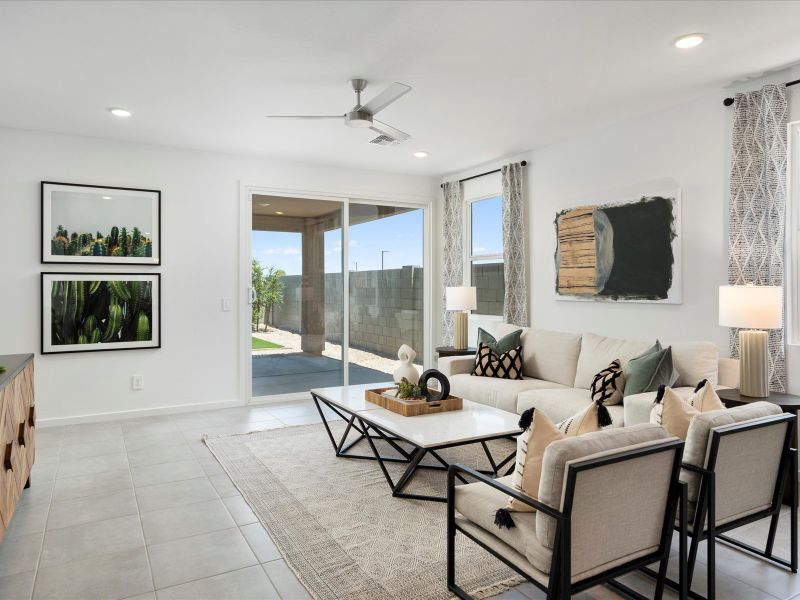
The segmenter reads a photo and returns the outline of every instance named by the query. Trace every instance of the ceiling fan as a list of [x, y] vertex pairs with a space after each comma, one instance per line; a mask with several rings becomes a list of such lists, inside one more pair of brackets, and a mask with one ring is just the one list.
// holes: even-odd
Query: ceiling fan
[[355, 106], [348, 112], [338, 115], [267, 115], [267, 118], [282, 119], [305, 119], [310, 120], [333, 119], [343, 119], [345, 125], [356, 128], [369, 128], [381, 135], [374, 139], [370, 142], [387, 146], [403, 142], [410, 139], [410, 135], [374, 118], [375, 115], [407, 93], [411, 91], [411, 87], [402, 83], [394, 82], [379, 94], [362, 106], [361, 101], [361, 95], [368, 83], [366, 79], [356, 78], [349, 81], [356, 95], [357, 101]]

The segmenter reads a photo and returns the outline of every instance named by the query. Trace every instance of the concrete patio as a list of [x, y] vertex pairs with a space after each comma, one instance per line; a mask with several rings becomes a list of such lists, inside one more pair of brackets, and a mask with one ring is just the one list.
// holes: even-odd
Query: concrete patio
[[[291, 353], [253, 355], [252, 360], [252, 393], [253, 397], [292, 393], [319, 387], [337, 386], [342, 384], [342, 361], [322, 355], [299, 351]], [[349, 367], [349, 379], [351, 384], [388, 382], [393, 377], [385, 372], [361, 366], [351, 363]]]

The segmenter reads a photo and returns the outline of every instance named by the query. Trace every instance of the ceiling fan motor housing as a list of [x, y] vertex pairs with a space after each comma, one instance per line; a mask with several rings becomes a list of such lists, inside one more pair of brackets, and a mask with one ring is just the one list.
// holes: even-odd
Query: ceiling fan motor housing
[[372, 115], [365, 111], [357, 109], [345, 114], [345, 122], [349, 127], [362, 128], [370, 127], [373, 122]]

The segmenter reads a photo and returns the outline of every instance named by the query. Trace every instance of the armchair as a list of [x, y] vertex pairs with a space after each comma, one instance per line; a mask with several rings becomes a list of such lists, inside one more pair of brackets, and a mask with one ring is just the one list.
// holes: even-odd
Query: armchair
[[[642, 595], [618, 582], [615, 578], [654, 562], [660, 562], [655, 598], [661, 598], [666, 580], [666, 573], [676, 513], [681, 524], [686, 522], [686, 485], [678, 482], [684, 442], [639, 425], [637, 435], [648, 434], [649, 441], [585, 454], [574, 460], [575, 450], [601, 447], [624, 430], [611, 430], [553, 442], [545, 453], [544, 466], [551, 471], [541, 477], [540, 498], [548, 498], [541, 488], [563, 489], [563, 495], [555, 502], [534, 500], [510, 487], [510, 478], [493, 479], [462, 465], [452, 465], [448, 472], [447, 537], [447, 584], [449, 590], [464, 600], [472, 597], [455, 582], [455, 541], [458, 533], [480, 546], [546, 593], [548, 600], [562, 599], [599, 584], [609, 584], [633, 598], [644, 599]], [[508, 495], [536, 509], [536, 513], [514, 513], [516, 528], [501, 530], [491, 524], [494, 510], [506, 502]], [[625, 513], [631, 521], [615, 528], [611, 513]], [[681, 565], [685, 565], [687, 546], [684, 528], [680, 534]], [[455, 477], [466, 475], [478, 482], [455, 487]], [[685, 568], [680, 567], [680, 581], [686, 581]]]

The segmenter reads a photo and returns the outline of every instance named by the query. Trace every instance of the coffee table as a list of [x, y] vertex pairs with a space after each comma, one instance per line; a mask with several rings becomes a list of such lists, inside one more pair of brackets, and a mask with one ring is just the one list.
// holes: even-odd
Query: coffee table
[[[402, 492], [418, 469], [446, 470], [450, 464], [437, 452], [442, 449], [480, 443], [493, 470], [481, 472], [497, 477], [506, 465], [511, 464], [507, 472], [513, 471], [515, 451], [499, 462], [495, 461], [487, 444], [491, 440], [510, 438], [522, 432], [518, 424], [519, 415], [464, 399], [462, 410], [435, 414], [406, 417], [365, 401], [365, 390], [394, 385], [388, 382], [380, 383], [311, 389], [311, 394], [337, 456], [343, 458], [377, 461], [395, 497], [442, 502], [446, 502], [446, 497], [423, 495]], [[336, 439], [323, 410], [324, 405], [348, 424], [340, 439]], [[396, 482], [391, 478], [385, 463], [403, 463], [408, 466]], [[378, 439], [384, 441], [401, 456], [381, 455], [375, 443]], [[372, 454], [359, 454], [350, 451], [365, 439]], [[429, 454], [439, 465], [424, 465], [419, 462]], [[355, 438], [348, 442], [351, 432], [357, 432]], [[462, 482], [467, 483], [465, 479], [457, 475]]]

